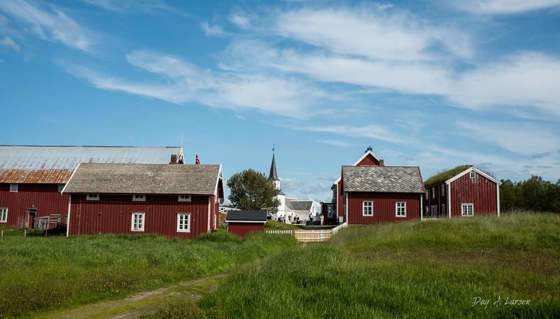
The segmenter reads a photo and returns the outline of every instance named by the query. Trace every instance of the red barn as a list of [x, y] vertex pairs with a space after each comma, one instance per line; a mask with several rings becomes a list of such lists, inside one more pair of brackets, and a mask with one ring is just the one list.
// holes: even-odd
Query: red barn
[[395, 222], [422, 218], [424, 188], [419, 168], [410, 166], [381, 166], [370, 165], [366, 166], [342, 166], [342, 178], [345, 218], [347, 224], [367, 224], [385, 222]]
[[[344, 222], [345, 220], [344, 200], [343, 199], [344, 194], [342, 182], [342, 178], [338, 178], [335, 182], [331, 188], [333, 192], [333, 197], [332, 201], [334, 206], [335, 219], [340, 223]], [[362, 157], [357, 160], [352, 166], [384, 166], [384, 161], [376, 156], [373, 152], [371, 147], [368, 147]]]
[[264, 211], [229, 211], [226, 220], [228, 233], [229, 232], [236, 234], [242, 237], [248, 233], [257, 232], [264, 232], [264, 226], [267, 220], [267, 213]]
[[49, 228], [66, 223], [69, 196], [61, 194], [62, 189], [79, 163], [84, 162], [117, 163], [169, 163], [173, 158], [177, 161], [178, 154], [182, 153], [180, 147], [141, 147], [85, 146], [34, 146], [2, 145], [0, 149], [0, 223], [19, 228]]
[[489, 174], [470, 165], [462, 165], [447, 171], [442, 172], [426, 180], [425, 206], [426, 216], [435, 218], [442, 217], [468, 217], [478, 215], [500, 215], [499, 194], [499, 184], [497, 180]]
[[218, 223], [219, 205], [223, 198], [223, 186], [221, 165], [143, 164], [109, 164], [85, 163], [79, 165], [63, 190], [63, 194], [70, 194], [70, 204], [68, 222], [68, 235], [111, 233], [118, 234], [148, 233], [176, 237], [191, 238], [216, 229]]

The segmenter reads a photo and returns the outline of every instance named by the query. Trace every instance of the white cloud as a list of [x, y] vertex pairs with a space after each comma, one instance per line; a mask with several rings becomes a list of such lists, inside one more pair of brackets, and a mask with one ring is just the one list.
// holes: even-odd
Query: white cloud
[[560, 59], [540, 54], [527, 53], [508, 58], [503, 61], [479, 66], [473, 70], [465, 72], [455, 84], [453, 90], [448, 96], [451, 101], [459, 103], [465, 107], [479, 109], [499, 106], [512, 107], [523, 107], [530, 106], [549, 114], [560, 115], [560, 90], [557, 89], [560, 82]]
[[344, 141], [339, 140], [327, 139], [320, 139], [322, 140], [318, 140], [317, 142], [328, 145], [336, 147], [343, 147], [343, 148], [352, 146], [353, 145], [349, 143]]
[[224, 31], [220, 26], [216, 25], [211, 25], [207, 22], [202, 22], [200, 25], [204, 32], [207, 36], [222, 36], [226, 33]]
[[355, 138], [369, 139], [373, 139], [395, 143], [405, 143], [406, 141], [401, 137], [384, 126], [371, 124], [363, 126], [339, 125], [309, 126], [284, 125], [286, 127], [299, 130], [314, 132], [328, 133]]
[[525, 124], [508, 124], [488, 122], [480, 123], [460, 121], [456, 124], [480, 141], [497, 145], [504, 149], [518, 154], [531, 155], [542, 153], [546, 153], [560, 150], [560, 136], [541, 128]]
[[268, 74], [246, 74], [221, 72], [217, 73], [200, 69], [173, 56], [146, 51], [136, 51], [127, 55], [127, 59], [130, 64], [138, 68], [159, 76], [160, 78], [150, 82], [142, 82], [106, 75], [81, 66], [65, 66], [68, 72], [86, 80], [96, 87], [102, 89], [150, 97], [173, 103], [180, 104], [195, 101], [208, 106], [232, 109], [253, 109], [289, 117], [300, 117], [305, 116], [328, 94], [308, 83], [294, 78], [273, 76]]
[[496, 15], [505, 14], [516, 14], [531, 11], [539, 10], [553, 7], [560, 6], [560, 0], [474, 0], [470, 1], [460, 1], [456, 3], [458, 8], [466, 11], [478, 14]]
[[229, 17], [229, 21], [233, 24], [240, 28], [244, 29], [249, 27], [251, 23], [249, 18], [246, 16], [239, 14], [233, 14]]
[[436, 46], [441, 46], [447, 51], [454, 55], [465, 57], [471, 55], [471, 48], [469, 38], [463, 33], [455, 31], [448, 27], [435, 27], [424, 23], [413, 16], [399, 13], [388, 14], [383, 10], [379, 11], [374, 8], [358, 10], [351, 10], [343, 8], [314, 10], [306, 9], [285, 12], [276, 17], [275, 31], [282, 35], [291, 38], [326, 49], [334, 53], [355, 55], [373, 59], [415, 61], [432, 59], [436, 56], [430, 52]]
[[81, 0], [88, 4], [105, 10], [117, 12], [122, 12], [139, 11], [148, 12], [160, 10], [167, 11], [175, 11], [175, 9], [162, 0]]
[[74, 20], [53, 6], [47, 6], [50, 8], [41, 8], [23, 0], [13, 0], [11, 1], [0, 1], [0, 10], [29, 26], [33, 33], [41, 39], [55, 42], [59, 42], [69, 47], [88, 52], [92, 52], [92, 41], [88, 32]]
[[17, 52], [21, 51], [20, 50], [20, 46], [11, 38], [6, 36], [4, 38], [0, 39], [0, 45], [2, 45], [11, 49]]

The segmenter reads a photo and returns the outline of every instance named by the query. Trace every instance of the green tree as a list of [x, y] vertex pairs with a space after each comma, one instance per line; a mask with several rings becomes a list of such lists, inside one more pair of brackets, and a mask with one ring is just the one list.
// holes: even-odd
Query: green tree
[[234, 175], [229, 178], [227, 184], [230, 189], [230, 194], [229, 199], [234, 207], [245, 210], [274, 210], [278, 207], [279, 202], [276, 198], [278, 191], [275, 186], [273, 181], [269, 180], [265, 175], [252, 169], [248, 169]]

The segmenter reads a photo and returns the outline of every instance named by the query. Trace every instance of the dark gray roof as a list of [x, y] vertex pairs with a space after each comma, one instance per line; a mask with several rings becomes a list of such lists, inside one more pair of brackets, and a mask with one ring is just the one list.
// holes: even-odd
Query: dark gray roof
[[110, 164], [86, 163], [79, 166], [69, 181], [63, 192], [68, 193], [98, 193], [121, 194], [180, 194], [205, 195], [214, 194], [221, 173], [220, 165], [164, 164]]
[[242, 222], [240, 221], [253, 222], [266, 222], [267, 218], [267, 213], [264, 211], [248, 211], [239, 210], [235, 211], [230, 211], [228, 212], [226, 220], [229, 221], [237, 221]]
[[343, 166], [342, 171], [344, 192], [369, 192], [404, 193], [424, 193], [424, 188], [419, 167], [399, 166]]
[[133, 163], [156, 164], [169, 164], [172, 154], [180, 153], [180, 147], [141, 147], [119, 146], [54, 146], [32, 145], [0, 145], [0, 183], [44, 183], [65, 184], [73, 171], [79, 163]]
[[273, 154], [272, 162], [271, 165], [269, 175], [269, 179], [271, 180], [278, 181], [279, 179], [277, 174], [277, 170], [275, 160], [275, 155]]
[[292, 210], [303, 211], [303, 210], [308, 211], [310, 210], [312, 205], [312, 201], [306, 200], [296, 200], [286, 199], [286, 206], [290, 209]]

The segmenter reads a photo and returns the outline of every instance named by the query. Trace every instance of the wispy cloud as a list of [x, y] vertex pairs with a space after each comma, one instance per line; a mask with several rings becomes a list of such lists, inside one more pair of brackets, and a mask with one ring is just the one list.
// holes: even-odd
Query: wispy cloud
[[251, 23], [249, 17], [246, 16], [238, 13], [233, 13], [235, 14], [230, 15], [229, 20], [231, 23], [238, 27], [243, 29], [249, 27]]
[[11, 38], [6, 36], [1, 39], [0, 40], [0, 45], [2, 45], [15, 51], [18, 52], [20, 51], [20, 46]]
[[341, 125], [308, 126], [294, 125], [282, 125], [285, 127], [293, 129], [314, 132], [335, 134], [355, 138], [379, 140], [394, 143], [406, 143], [406, 140], [383, 125], [377, 125], [371, 124], [363, 126]]
[[38, 37], [44, 40], [55, 42], [59, 42], [69, 47], [87, 52], [93, 52], [93, 43], [90, 32], [85, 30], [80, 24], [53, 5], [35, 5], [23, 0], [15, 0], [11, 1], [0, 1], [0, 10], [25, 25], [29, 26], [31, 31]]
[[174, 56], [147, 51], [136, 51], [127, 55], [127, 60], [132, 66], [159, 76], [151, 82], [141, 82], [134, 80], [129, 80], [95, 71], [90, 68], [62, 63], [68, 72], [86, 80], [97, 88], [150, 97], [173, 103], [180, 104], [195, 101], [207, 106], [232, 109], [252, 109], [264, 112], [290, 117], [300, 117], [310, 113], [328, 93], [304, 81], [293, 78], [274, 76], [269, 74], [216, 72], [201, 69]]
[[124, 13], [125, 12], [132, 12], [139, 11], [143, 12], [164, 11], [175, 11], [177, 10], [166, 2], [167, 1], [160, 0], [81, 0], [88, 4], [105, 10]]
[[225, 32], [221, 26], [217, 25], [212, 25], [207, 22], [203, 22], [200, 24], [202, 29], [207, 36], [221, 36], [225, 35]]
[[523, 0], [473, 0], [471, 1], [457, 1], [456, 5], [459, 9], [478, 14], [492, 15], [511, 14], [515, 14], [560, 6], [560, 0], [529, 0], [531, 1]]
[[468, 134], [483, 142], [497, 145], [502, 148], [515, 153], [527, 155], [531, 155], [543, 153], [547, 153], [560, 150], [559, 136], [541, 127], [537, 127], [533, 125], [525, 124], [508, 124], [496, 122], [488, 122], [479, 123], [473, 122], [459, 121], [457, 124], [459, 128], [466, 130]]
[[344, 148], [353, 146], [351, 145], [353, 144], [344, 141], [331, 139], [320, 139], [322, 140], [318, 140], [317, 142], [328, 145], [336, 147]]

